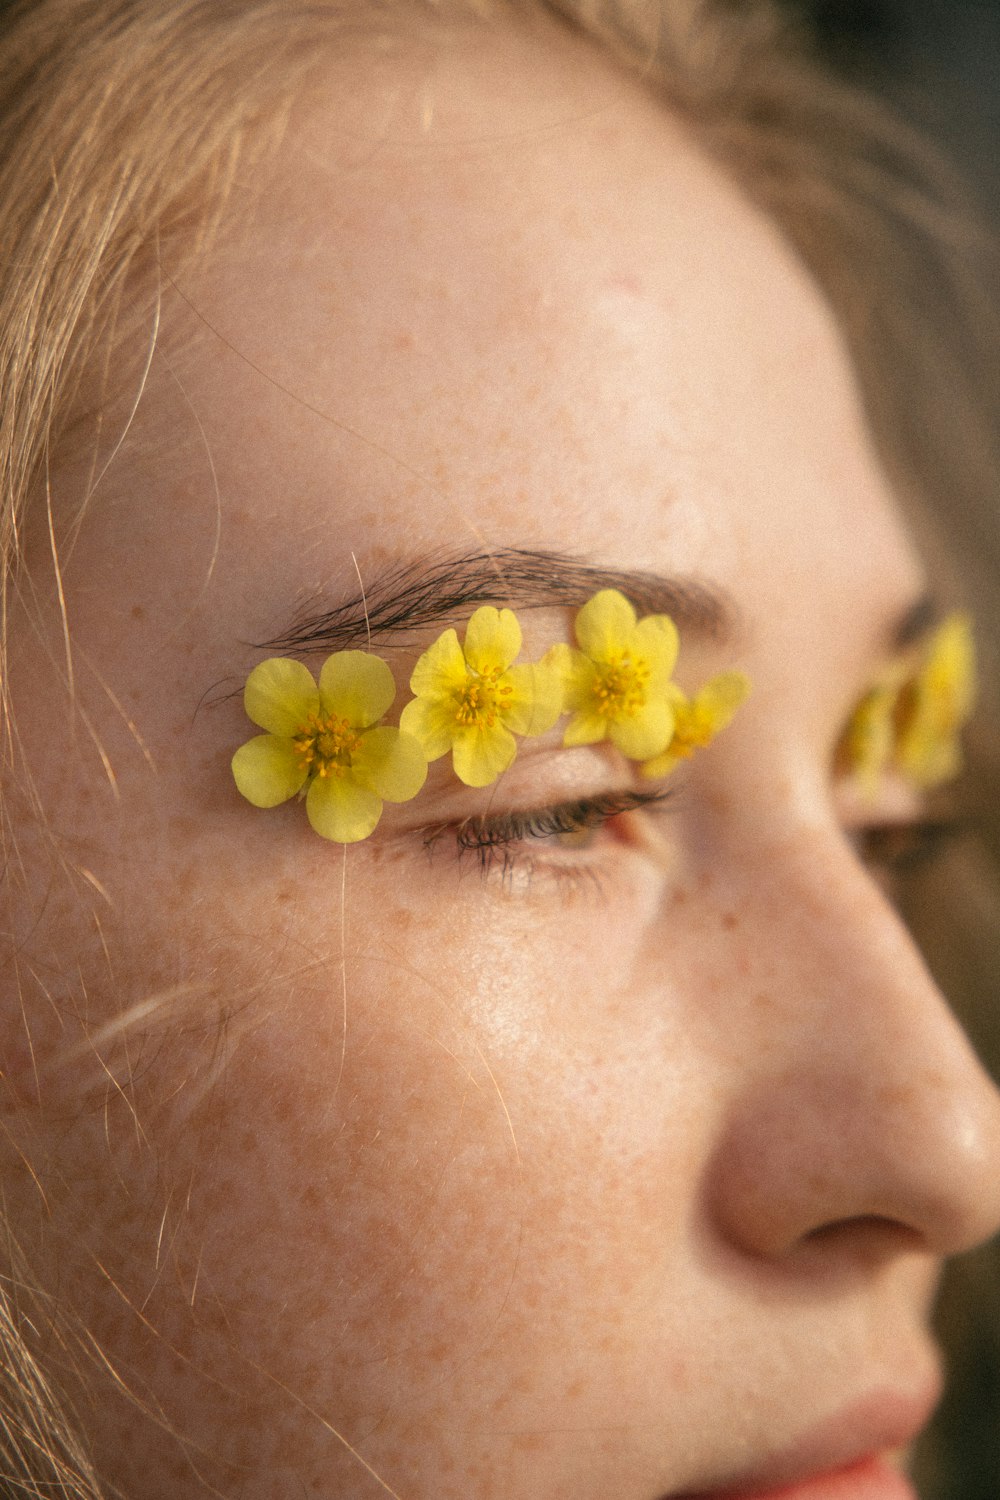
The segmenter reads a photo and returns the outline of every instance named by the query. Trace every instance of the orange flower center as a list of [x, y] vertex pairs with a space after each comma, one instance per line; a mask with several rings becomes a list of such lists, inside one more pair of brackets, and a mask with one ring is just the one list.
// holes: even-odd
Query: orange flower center
[[647, 704], [647, 687], [651, 674], [647, 662], [633, 660], [623, 653], [618, 657], [597, 666], [593, 687], [593, 694], [597, 711], [602, 717], [613, 720], [633, 717]]
[[309, 776], [333, 776], [342, 777], [351, 765], [352, 757], [361, 744], [361, 736], [347, 721], [334, 714], [311, 714], [305, 724], [301, 726], [293, 737], [293, 743], [300, 763]]
[[456, 693], [456, 705], [455, 714], [457, 722], [464, 727], [493, 728], [507, 705], [505, 701], [514, 692], [511, 684], [497, 683], [501, 673], [499, 667], [485, 673], [468, 676], [466, 682]]

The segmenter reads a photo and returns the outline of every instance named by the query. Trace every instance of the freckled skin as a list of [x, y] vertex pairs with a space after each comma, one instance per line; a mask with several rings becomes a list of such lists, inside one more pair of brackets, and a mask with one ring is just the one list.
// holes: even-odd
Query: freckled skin
[[[402, 1497], [406, 1500], [645, 1500], [729, 1483], [853, 1401], [882, 1390], [919, 1394], [935, 1378], [925, 1310], [941, 1257], [976, 1243], [1000, 1220], [997, 1101], [898, 922], [841, 832], [830, 748], [878, 659], [886, 627], [920, 587], [920, 572], [868, 443], [841, 347], [821, 299], [788, 250], [645, 93], [561, 33], [478, 30], [391, 57], [368, 92], [352, 59], [334, 60], [259, 179], [235, 192], [220, 241], [165, 299], [162, 347], [136, 418], [65, 563], [80, 718], [67, 710], [54, 582], [37, 562], [38, 624], [17, 620], [13, 697], [55, 845], [22, 799], [2, 1042], [26, 1086], [3, 1143], [7, 1206], [44, 1284], [80, 1316], [149, 1415], [141, 1416], [97, 1373], [79, 1404], [103, 1471], [134, 1500]], [[507, 885], [426, 836], [427, 825], [614, 788], [625, 771], [605, 749], [542, 750], [484, 794], [460, 788], [442, 762], [416, 804], [387, 810], [375, 838], [345, 851], [316, 838], [296, 804], [260, 813], [234, 792], [228, 759], [248, 734], [236, 686], [291, 610], [323, 585], [337, 598], [398, 554], [457, 545], [563, 547], [611, 565], [693, 573], [731, 592], [749, 630], [726, 652], [682, 643], [682, 685], [725, 667], [747, 671], [755, 692], [728, 729], [684, 771], [681, 792], [644, 842], [645, 812], [579, 850], [531, 849]], [[568, 619], [525, 617], [527, 657], [570, 635]], [[352, 79], [350, 139], [367, 141], [363, 170], [344, 161], [344, 80]], [[411, 82], [431, 61], [437, 112], [428, 132]], [[73, 470], [54, 476], [58, 503], [75, 522]], [[420, 643], [390, 658], [401, 694]]]

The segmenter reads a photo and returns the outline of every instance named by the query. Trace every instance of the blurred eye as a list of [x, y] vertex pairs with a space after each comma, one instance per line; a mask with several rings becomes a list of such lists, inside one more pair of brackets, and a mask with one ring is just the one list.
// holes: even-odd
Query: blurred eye
[[973, 829], [968, 819], [944, 818], [915, 820], [908, 822], [878, 824], [854, 830], [851, 837], [860, 858], [890, 896], [898, 896], [901, 888], [910, 877], [932, 865]]

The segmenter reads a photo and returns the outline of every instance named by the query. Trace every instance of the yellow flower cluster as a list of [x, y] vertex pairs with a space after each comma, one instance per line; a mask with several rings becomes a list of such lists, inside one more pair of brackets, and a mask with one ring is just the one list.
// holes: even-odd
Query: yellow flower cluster
[[953, 612], [919, 647], [889, 664], [858, 704], [842, 737], [838, 752], [838, 764], [856, 779], [864, 795], [874, 799], [885, 775], [895, 772], [920, 788], [931, 789], [954, 777], [962, 767], [960, 734], [973, 709], [976, 693], [975, 653], [971, 622], [967, 613]]
[[608, 740], [628, 758], [639, 762], [643, 774], [662, 777], [726, 727], [751, 689], [746, 676], [735, 671], [715, 676], [690, 700], [671, 679], [680, 647], [674, 622], [666, 615], [649, 615], [638, 621], [631, 603], [615, 590], [601, 590], [578, 613], [574, 627], [578, 650], [563, 644], [553, 646], [542, 661], [556, 668], [562, 678], [564, 711], [571, 716], [562, 741], [568, 747]]
[[317, 683], [303, 663], [283, 657], [264, 661], [248, 675], [244, 702], [249, 718], [264, 731], [238, 749], [231, 765], [238, 790], [255, 806], [267, 808], [301, 796], [311, 826], [324, 837], [344, 844], [367, 838], [379, 821], [384, 801], [406, 802], [424, 785], [428, 763], [451, 752], [454, 772], [469, 787], [490, 786], [515, 760], [518, 738], [542, 735], [567, 713], [563, 745], [576, 746], [608, 741], [650, 776], [664, 776], [727, 724], [750, 690], [748, 680], [734, 671], [714, 678], [689, 700], [671, 679], [679, 647], [676, 627], [665, 614], [638, 619], [631, 604], [616, 590], [595, 593], [575, 617], [576, 648], [557, 644], [539, 662], [518, 664], [523, 632], [514, 611], [484, 605], [472, 614], [461, 642], [455, 629], [446, 629], [417, 662], [409, 681], [413, 697], [403, 708], [397, 729], [381, 723], [396, 696], [392, 675], [384, 660], [363, 651], [339, 651], [324, 663]]

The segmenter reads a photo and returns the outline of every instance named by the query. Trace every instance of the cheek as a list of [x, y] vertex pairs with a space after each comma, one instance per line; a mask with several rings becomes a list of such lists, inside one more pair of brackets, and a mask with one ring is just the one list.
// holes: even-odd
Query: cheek
[[[411, 907], [405, 941], [385, 895], [370, 905], [385, 918], [376, 928], [348, 916], [346, 974], [334, 951], [280, 980], [274, 991], [236, 1023], [222, 1089], [197, 1122], [200, 1159], [211, 1164], [193, 1181], [188, 1210], [206, 1238], [199, 1248], [201, 1281], [231, 1303], [241, 1340], [259, 1347], [262, 1308], [282, 1308], [284, 1318], [353, 1367], [353, 1400], [369, 1406], [431, 1359], [447, 1361], [451, 1376], [504, 1325], [506, 1349], [528, 1340], [531, 1309], [559, 1307], [563, 1339], [577, 1338], [588, 1321], [611, 1322], [650, 1263], [653, 1244], [665, 1245], [683, 1221], [697, 1133], [684, 1125], [691, 1067], [657, 1013], [621, 987], [620, 964], [597, 962], [575, 918], [559, 943], [545, 926], [527, 939], [524, 920], [460, 921], [454, 911], [434, 921]], [[300, 1343], [278, 1354], [286, 1365], [304, 1358]]]
[[[136, 1000], [166, 979], [159, 969], [172, 933], [175, 1002], [160, 1025], [145, 1020], [92, 1050], [88, 1090], [66, 1083], [58, 1115], [74, 1122], [68, 1145], [51, 1134], [32, 1153], [58, 1171], [55, 1193], [48, 1181], [52, 1275], [79, 1282], [75, 1298], [101, 1338], [159, 1371], [165, 1347], [183, 1351], [206, 1377], [252, 1391], [260, 1369], [350, 1421], [387, 1410], [403, 1399], [462, 1406], [553, 1398], [556, 1371], [630, 1324], [687, 1217], [700, 1145], [698, 1064], [671, 1029], [670, 1008], [641, 968], [636, 926], [618, 923], [616, 941], [593, 942], [594, 904], [535, 906], [497, 898], [477, 883], [410, 882], [421, 894], [401, 899], [399, 876], [348, 859], [341, 929], [341, 852], [320, 847], [324, 881], [292, 882], [272, 837], [272, 871], [250, 846], [244, 876], [231, 864], [190, 891], [183, 921], [157, 899], [158, 877], [133, 899], [115, 958]], [[167, 1370], [171, 1398], [187, 1406], [197, 1381]], [[474, 1398], [465, 1385], [470, 1360], [477, 1367]]]

